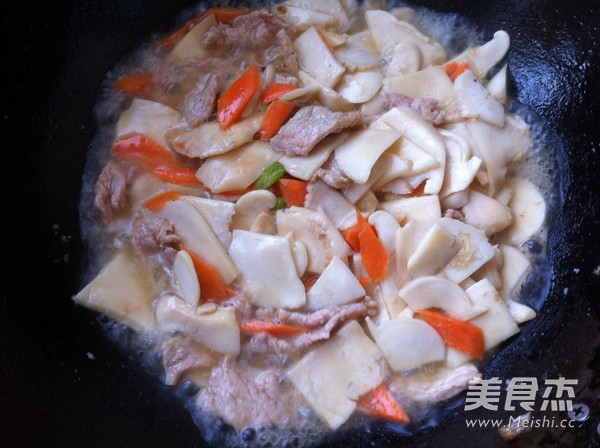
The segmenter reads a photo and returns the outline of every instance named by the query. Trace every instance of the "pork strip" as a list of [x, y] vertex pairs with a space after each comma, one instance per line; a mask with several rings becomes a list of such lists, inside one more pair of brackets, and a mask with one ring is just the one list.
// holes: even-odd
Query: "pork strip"
[[290, 156], [307, 156], [316, 144], [330, 134], [337, 133], [347, 128], [353, 127], [360, 122], [360, 113], [356, 112], [333, 112], [322, 106], [314, 105], [301, 108], [279, 131], [270, 141], [270, 143], [274, 150]]
[[332, 153], [324, 164], [317, 170], [316, 175], [318, 177], [331, 187], [337, 189], [347, 188], [352, 185], [353, 181], [344, 174], [340, 168], [335, 158], [335, 154]]
[[178, 384], [185, 375], [193, 370], [201, 368], [209, 368], [216, 363], [216, 355], [211, 351], [197, 342], [188, 339], [182, 336], [174, 336], [164, 342], [161, 347], [163, 360], [163, 365], [166, 375], [165, 382], [168, 386]]
[[115, 159], [111, 159], [104, 167], [99, 176], [94, 189], [95, 194], [94, 205], [99, 211], [105, 223], [110, 223], [117, 213], [126, 209], [129, 203], [127, 191], [128, 175], [129, 169], [122, 163]]
[[438, 101], [430, 98], [412, 98], [401, 94], [393, 93], [388, 95], [387, 100], [389, 108], [400, 106], [404, 106], [409, 107], [417, 112], [426, 120], [435, 125], [439, 125], [445, 118], [444, 112], [438, 108]]
[[152, 215], [147, 213], [143, 213], [137, 217], [132, 226], [131, 235], [133, 245], [138, 251], [147, 256], [161, 253], [169, 258], [173, 258], [180, 247], [180, 238], [175, 232], [174, 225], [166, 218]]

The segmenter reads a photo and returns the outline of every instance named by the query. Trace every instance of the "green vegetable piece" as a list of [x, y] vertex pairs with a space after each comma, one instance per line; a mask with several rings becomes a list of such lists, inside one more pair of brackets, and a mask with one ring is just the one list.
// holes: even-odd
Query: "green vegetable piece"
[[277, 199], [276, 206], [275, 204], [274, 210], [278, 210], [283, 209], [287, 207], [287, 204], [285, 200], [282, 196], [278, 196]]
[[285, 173], [285, 168], [281, 163], [276, 161], [264, 169], [260, 176], [255, 183], [254, 188], [257, 189], [268, 189], [272, 187], [278, 180], [282, 178]]

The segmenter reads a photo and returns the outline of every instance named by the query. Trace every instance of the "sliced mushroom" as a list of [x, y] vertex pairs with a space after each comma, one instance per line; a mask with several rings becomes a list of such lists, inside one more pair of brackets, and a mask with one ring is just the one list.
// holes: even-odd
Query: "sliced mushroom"
[[504, 105], [507, 100], [507, 65], [505, 64], [493, 77], [488, 83], [486, 87], [490, 94], [499, 102]]
[[478, 119], [485, 122], [500, 128], [504, 126], [505, 117], [504, 108], [484, 86], [476, 79], [471, 70], [465, 70], [454, 82], [455, 95], [461, 117], [468, 119]]
[[190, 30], [185, 35], [170, 52], [168, 57], [172, 63], [176, 63], [181, 60], [192, 58], [202, 59], [211, 56], [214, 50], [205, 48], [202, 43], [202, 39], [205, 33], [212, 27], [217, 25], [217, 21], [214, 14], [210, 14]]
[[353, 109], [354, 105], [348, 102], [336, 91], [332, 88], [324, 84], [304, 70], [300, 70], [298, 73], [298, 77], [305, 87], [317, 88], [317, 98], [321, 104], [333, 111], [348, 111]]
[[316, 211], [320, 207], [327, 215], [338, 229], [344, 230], [356, 223], [356, 208], [339, 192], [320, 180], [315, 181], [317, 182], [309, 183], [307, 189], [307, 194], [305, 200], [305, 207]]
[[368, 222], [375, 227], [376, 232], [379, 239], [385, 248], [389, 256], [392, 257], [395, 252], [395, 246], [396, 234], [400, 227], [398, 222], [393, 215], [388, 212], [382, 210], [378, 210], [368, 217]]
[[310, 289], [307, 294], [307, 305], [310, 310], [313, 310], [333, 305], [339, 305], [354, 301], [362, 297], [366, 294], [364, 289], [353, 273], [339, 257], [334, 257], [323, 272], [318, 278], [316, 282]]
[[361, 213], [365, 216], [369, 215], [379, 208], [379, 201], [375, 195], [372, 191], [368, 191], [365, 195], [362, 196], [360, 200], [356, 204], [356, 206]]
[[289, 241], [292, 254], [298, 277], [302, 277], [306, 271], [308, 264], [308, 253], [304, 244], [300, 241], [295, 240], [292, 233], [289, 233], [286, 237]]
[[420, 49], [416, 44], [408, 42], [401, 42], [395, 46], [385, 70], [386, 77], [399, 76], [419, 71], [422, 64], [422, 58]]
[[297, 308], [303, 306], [306, 301], [306, 297], [304, 285], [299, 279], [288, 239], [281, 236], [274, 236], [255, 233], [243, 230], [234, 230], [229, 252], [240, 272], [239, 283], [250, 300], [255, 306], [281, 308]]
[[336, 85], [346, 70], [336, 59], [315, 28], [311, 27], [298, 37], [294, 43], [294, 48], [302, 68], [312, 77], [325, 86], [331, 88]]
[[175, 281], [181, 290], [182, 296], [184, 299], [192, 309], [196, 308], [200, 299], [200, 294], [201, 292], [197, 274], [191, 257], [185, 250], [181, 250], [176, 253], [173, 265], [173, 274]]
[[[482, 164], [482, 160], [478, 157], [472, 157], [470, 148], [467, 140], [456, 133], [441, 129], [440, 133], [444, 139], [446, 146], [446, 166], [444, 180], [442, 188], [440, 192], [440, 197], [444, 198], [454, 193], [463, 191], [470, 186]], [[459, 207], [450, 207], [453, 208], [461, 208]]]
[[401, 171], [401, 166], [407, 166], [404, 162], [398, 158], [384, 152], [379, 158], [372, 168], [366, 183], [354, 183], [350, 186], [342, 190], [343, 194], [348, 201], [355, 204], [367, 193], [375, 190], [374, 185], [379, 182], [383, 175], [387, 173], [391, 168], [394, 163]]
[[354, 73], [345, 73], [336, 87], [336, 89], [343, 98], [350, 103], [355, 104], [364, 103], [374, 97], [381, 87], [383, 77], [379, 71], [361, 71]]
[[[298, 27], [312, 26], [316, 26], [325, 28], [334, 27], [338, 29], [343, 29], [348, 23], [348, 16], [345, 9], [339, 0], [332, 0], [327, 2], [323, 2], [318, 0], [288, 0], [274, 8], [275, 12], [281, 14], [281, 18]], [[331, 17], [332, 22], [328, 20], [323, 24], [323, 16]], [[296, 11], [301, 8], [304, 11]]]
[[513, 300], [509, 299], [507, 303], [511, 315], [517, 324], [521, 324], [533, 319], [536, 317], [536, 312], [531, 308], [523, 304]]
[[453, 282], [438, 276], [426, 276], [415, 279], [400, 289], [399, 295], [408, 305], [413, 311], [417, 311], [430, 308], [439, 308], [443, 310], [452, 317], [463, 320], [468, 320], [485, 311], [485, 307], [474, 306], [460, 286]]
[[182, 122], [182, 116], [177, 110], [157, 102], [138, 98], [135, 98], [128, 109], [122, 112], [116, 125], [116, 137], [119, 138], [135, 134], [142, 134], [150, 138], [166, 148], [169, 147], [164, 133]]
[[381, 61], [380, 53], [376, 47], [369, 30], [365, 30], [349, 36], [344, 44], [334, 48], [333, 52], [336, 58], [350, 71], [376, 69]]
[[164, 332], [182, 332], [208, 348], [220, 353], [237, 356], [240, 351], [240, 332], [236, 314], [236, 309], [232, 307], [219, 308], [212, 313], [204, 314], [196, 314], [193, 308], [180, 298], [170, 295], [162, 296], [157, 302], [155, 308], [156, 320]]
[[429, 98], [438, 101], [439, 107], [445, 110], [455, 105], [455, 92], [452, 82], [446, 74], [443, 68], [439, 66], [432, 66], [420, 71], [385, 78], [383, 82], [383, 91], [386, 93], [394, 93], [404, 95], [413, 98]]
[[507, 302], [512, 296], [512, 295], [524, 279], [531, 266], [529, 259], [518, 249], [512, 246], [502, 244], [498, 247], [502, 254], [503, 262], [500, 273], [502, 280], [502, 287], [499, 292], [502, 298]]
[[444, 360], [446, 353], [446, 348], [443, 340], [433, 327], [421, 320], [409, 318], [398, 318], [387, 321], [378, 326], [374, 325], [370, 319], [366, 318], [369, 330], [393, 370], [397, 372], [420, 367], [430, 363]]
[[275, 214], [270, 211], [268, 212], [263, 212], [258, 215], [252, 224], [249, 230], [252, 232], [265, 234], [270, 235], [277, 235], [277, 230], [275, 218]]
[[381, 208], [394, 216], [400, 223], [415, 220], [426, 222], [437, 219], [441, 217], [441, 210], [438, 195], [426, 195], [428, 196], [402, 198], [381, 203]]
[[407, 267], [409, 275], [414, 278], [438, 273], [458, 252], [460, 245], [453, 236], [436, 224], [434, 224], [429, 230], [407, 262]]
[[508, 227], [513, 221], [511, 210], [494, 199], [476, 191], [470, 190], [468, 202], [463, 206], [462, 211], [465, 223], [484, 231], [488, 237], [497, 233]]
[[479, 47], [473, 47], [466, 50], [454, 58], [453, 61], [463, 62], [465, 61], [469, 62], [469, 66], [477, 78], [482, 79], [486, 77], [489, 70], [504, 58], [510, 46], [510, 36], [504, 31], [500, 30], [495, 33], [492, 40]]
[[271, 192], [267, 190], [254, 190], [242, 195], [235, 204], [235, 212], [231, 226], [232, 229], [249, 230], [256, 219], [261, 213], [266, 212], [274, 208], [277, 202], [277, 197]]
[[235, 207], [233, 203], [192, 196], [181, 196], [181, 200], [191, 203], [202, 216], [209, 225], [224, 247], [228, 247], [231, 240], [230, 226], [232, 221]]

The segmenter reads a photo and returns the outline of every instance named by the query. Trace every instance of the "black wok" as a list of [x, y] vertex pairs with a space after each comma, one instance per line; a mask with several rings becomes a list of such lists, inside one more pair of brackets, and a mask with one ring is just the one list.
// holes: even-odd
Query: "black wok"
[[[200, 434], [176, 395], [140, 366], [136, 357], [107, 340], [93, 313], [74, 306], [69, 297], [79, 289], [86, 262], [80, 237], [77, 206], [86, 151], [95, 131], [92, 111], [102, 77], [118, 60], [158, 31], [167, 31], [177, 23], [178, 11], [194, 3], [184, 0], [113, 1], [75, 0], [59, 2], [11, 2], [3, 7], [2, 29], [3, 54], [1, 59], [4, 90], [1, 113], [3, 202], [0, 277], [0, 445], [7, 447], [204, 447]], [[485, 369], [485, 377], [578, 378], [575, 401], [589, 405], [589, 419], [572, 429], [535, 429], [512, 446], [587, 447], [600, 445], [600, 353], [599, 240], [598, 236], [600, 157], [600, 77], [596, 74], [600, 66], [600, 15], [596, 1], [466, 0], [454, 2], [423, 0], [415, 3], [443, 11], [455, 11], [482, 27], [489, 35], [501, 27], [509, 32], [514, 42], [508, 60], [513, 92], [519, 100], [531, 106], [556, 132], [560, 169], [555, 175], [564, 199], [551, 230], [549, 249], [554, 271], [552, 286], [536, 320], [524, 326], [520, 336], [505, 346]], [[394, 433], [384, 425], [374, 424], [362, 430], [343, 433], [325, 446], [490, 447], [507, 446], [493, 429], [466, 429], [462, 403], [449, 411], [440, 424], [409, 437]], [[493, 415], [471, 411], [469, 417]]]

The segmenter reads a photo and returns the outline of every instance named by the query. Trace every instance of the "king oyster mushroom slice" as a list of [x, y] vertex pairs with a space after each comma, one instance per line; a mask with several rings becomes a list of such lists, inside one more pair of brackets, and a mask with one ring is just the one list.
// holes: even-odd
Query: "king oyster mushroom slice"
[[302, 242], [298, 241], [294, 238], [291, 232], [285, 236], [287, 240], [288, 239], [298, 277], [301, 278], [304, 274], [308, 265], [308, 253], [305, 246]]
[[483, 279], [466, 289], [466, 293], [475, 305], [487, 308], [486, 312], [481, 314], [470, 320], [471, 323], [481, 328], [484, 334], [485, 350], [492, 348], [520, 331], [506, 304], [502, 299], [492, 284], [487, 279]]
[[249, 230], [256, 219], [261, 213], [266, 212], [273, 209], [277, 202], [277, 197], [271, 192], [267, 190], [254, 190], [242, 195], [235, 204], [235, 211], [232, 222], [231, 227], [233, 229]]
[[308, 74], [326, 87], [333, 88], [337, 83], [345, 72], [345, 68], [338, 62], [315, 28], [311, 27], [298, 37], [294, 42], [294, 48], [301, 66]]
[[500, 128], [504, 127], [505, 118], [504, 107], [494, 97], [475, 77], [471, 70], [467, 70], [457, 77], [453, 84], [457, 103], [460, 116], [466, 119], [477, 119], [485, 122]]
[[400, 229], [400, 225], [393, 215], [383, 210], [378, 210], [369, 216], [368, 222], [375, 227], [379, 240], [381, 241], [386, 251], [391, 258], [395, 252], [395, 248], [396, 232]]
[[469, 67], [478, 79], [485, 79], [489, 70], [504, 58], [510, 46], [510, 36], [505, 31], [501, 30], [495, 33], [493, 39], [482, 45], [483, 46], [469, 48], [454, 58], [453, 61], [458, 62], [469, 62]]
[[522, 244], [539, 231], [544, 222], [546, 214], [546, 206], [544, 198], [538, 188], [530, 180], [514, 178], [508, 181], [513, 193], [508, 205], [512, 212], [513, 218], [513, 223], [499, 235], [499, 241], [517, 246]]
[[344, 262], [338, 257], [334, 257], [323, 272], [318, 278], [316, 282], [310, 289], [307, 294], [307, 305], [310, 310], [314, 310], [333, 305], [339, 305], [351, 302], [365, 296], [365, 290], [352, 272]]
[[305, 288], [298, 276], [289, 241], [286, 237], [260, 234], [238, 229], [233, 231], [233, 236], [229, 251], [231, 257], [240, 271], [239, 281], [240, 285], [252, 303], [257, 306], [263, 307], [286, 308], [297, 308], [303, 306], [306, 302]]
[[340, 0], [333, 0], [325, 2], [317, 0], [289, 0], [274, 7], [274, 13], [279, 15], [282, 19], [293, 25], [302, 29], [308, 26], [315, 26], [325, 28], [331, 28], [342, 29], [346, 27], [349, 20], [347, 11], [343, 4]]
[[376, 47], [369, 30], [366, 30], [350, 35], [347, 39], [345, 43], [333, 49], [333, 52], [337, 60], [341, 62], [349, 71], [366, 70], [377, 68], [381, 61], [380, 53]]
[[513, 221], [511, 210], [494, 199], [488, 196], [470, 189], [468, 202], [463, 207], [461, 211], [464, 216], [464, 222], [477, 228], [484, 231], [487, 236], [493, 235], [507, 228]]
[[460, 248], [460, 244], [453, 236], [436, 224], [434, 224], [428, 231], [408, 260], [407, 267], [409, 275], [414, 278], [424, 276], [436, 274], [456, 255]]
[[529, 259], [518, 249], [512, 246], [502, 244], [498, 246], [502, 254], [503, 263], [500, 271], [500, 275], [502, 279], [502, 287], [499, 291], [502, 298], [506, 301], [513, 297], [513, 295], [524, 279], [531, 266]]
[[455, 90], [452, 82], [445, 72], [443, 68], [439, 66], [432, 66], [422, 70], [410, 73], [388, 77], [383, 80], [383, 91], [386, 93], [392, 93], [399, 94], [413, 98], [428, 98], [438, 101], [438, 106], [446, 112], [455, 107]]
[[443, 310], [452, 317], [463, 320], [468, 320], [484, 312], [486, 308], [482, 306], [475, 306], [460, 286], [453, 282], [442, 277], [436, 276], [427, 276], [416, 278], [400, 289], [399, 295], [408, 305], [412, 310], [417, 311], [429, 308], [439, 308]]
[[305, 201], [305, 207], [312, 210], [318, 210], [319, 206], [324, 211], [338, 229], [344, 230], [356, 223], [356, 208], [339, 192], [320, 180], [315, 182], [309, 183], [307, 189], [307, 193]]
[[370, 332], [378, 346], [385, 356], [391, 368], [397, 372], [420, 367], [433, 362], [442, 361], [446, 354], [446, 345], [435, 329], [422, 320], [410, 318], [397, 318], [386, 321], [377, 327], [367, 316], [366, 321]]
[[293, 206], [286, 210], [279, 210], [276, 214], [276, 222], [279, 235], [286, 235], [292, 231], [295, 239], [303, 243], [308, 253], [308, 271], [319, 274], [323, 272], [333, 257], [336, 256], [345, 261], [352, 251], [329, 218], [323, 212], [310, 210], [302, 207]]
[[397, 44], [392, 52], [387, 65], [385, 68], [385, 77], [399, 76], [411, 73], [417, 72], [421, 66], [422, 62], [421, 52], [417, 44], [407, 42], [402, 42]]
[[235, 207], [233, 203], [186, 195], [181, 197], [181, 200], [191, 203], [202, 216], [209, 225], [224, 247], [228, 247], [231, 240], [231, 235], [230, 226], [232, 222]]
[[176, 253], [173, 265], [173, 275], [176, 283], [180, 288], [183, 298], [193, 309], [197, 307], [200, 299], [201, 290], [194, 264], [190, 255], [185, 250], [181, 250]]
[[[442, 199], [454, 193], [460, 192], [465, 190], [470, 186], [482, 164], [482, 160], [478, 157], [472, 156], [470, 147], [468, 141], [458, 134], [445, 130], [441, 130], [440, 133], [444, 139], [446, 150], [446, 169], [442, 188], [439, 195]], [[451, 207], [455, 209], [461, 207]]]
[[181, 332], [196, 340], [208, 348], [220, 353], [237, 356], [240, 352], [240, 331], [235, 308], [231, 307], [218, 308], [214, 312], [205, 314], [198, 314], [183, 300], [176, 296], [170, 295], [165, 295], [158, 300], [155, 307], [156, 320], [164, 332]]
[[487, 89], [494, 98], [502, 104], [506, 104], [507, 98], [507, 65], [505, 64], [493, 77], [487, 84], [486, 87]]
[[460, 243], [460, 247], [459, 251], [442, 270], [443, 275], [458, 284], [467, 278], [481, 267], [495, 255], [495, 251], [485, 235], [482, 231], [474, 227], [454, 219], [448, 218], [443, 218], [439, 221], [439, 225], [456, 239]]
[[415, 220], [424, 222], [434, 220], [441, 217], [441, 209], [439, 199], [437, 195], [429, 195], [427, 196], [401, 198], [389, 201], [383, 202], [380, 205], [383, 210], [393, 215], [400, 223]]
[[537, 314], [536, 314], [535, 310], [526, 305], [511, 299], [508, 299], [507, 304], [511, 315], [517, 324], [521, 324], [526, 322], [535, 318]]
[[218, 24], [214, 14], [210, 14], [199, 23], [192, 28], [176, 45], [169, 54], [168, 58], [172, 63], [176, 63], [181, 60], [190, 58], [203, 59], [214, 55], [214, 50], [205, 48], [202, 43], [202, 38], [209, 29]]
[[379, 71], [359, 71], [361, 72], [349, 73], [345, 73], [336, 87], [336, 89], [343, 98], [350, 103], [355, 104], [364, 103], [373, 98], [380, 88], [382, 83], [383, 77]]

